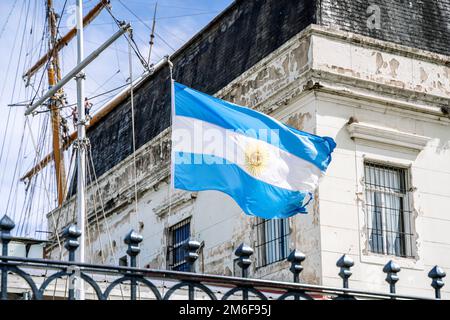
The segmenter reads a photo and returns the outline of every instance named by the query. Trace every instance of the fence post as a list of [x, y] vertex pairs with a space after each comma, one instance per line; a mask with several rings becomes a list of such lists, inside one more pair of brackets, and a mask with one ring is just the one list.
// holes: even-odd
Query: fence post
[[[195, 262], [198, 258], [199, 255], [198, 255], [197, 251], [200, 247], [201, 246], [200, 242], [193, 240], [188, 239], [184, 244], [185, 256], [189, 269], [189, 272], [195, 273]], [[188, 290], [188, 294], [189, 300], [194, 300], [195, 298], [195, 294], [193, 285], [189, 285]]]
[[[252, 254], [253, 255], [254, 251], [251, 247], [243, 243], [236, 249], [235, 254], [238, 258], [239, 257], [238, 265], [241, 267], [242, 271], [242, 277], [247, 279], [248, 275], [248, 269], [252, 263], [250, 258]], [[248, 300], [248, 291], [244, 289], [243, 292], [243, 300]]]
[[352, 274], [352, 271], [349, 269], [354, 266], [354, 262], [352, 258], [345, 254], [337, 261], [336, 266], [340, 268], [339, 276], [343, 279], [343, 288], [348, 289], [349, 287], [349, 282], [348, 280]]
[[201, 245], [198, 241], [189, 239], [189, 240], [185, 242], [184, 246], [185, 252], [185, 258], [188, 264], [189, 268], [189, 272], [195, 272], [195, 263], [199, 256], [197, 252]]
[[440, 293], [441, 288], [445, 285], [443, 279], [446, 275], [445, 271], [437, 265], [432, 268], [428, 274], [428, 275], [432, 280], [431, 286], [435, 289], [435, 298], [437, 299], [441, 299], [441, 291]]
[[[12, 238], [11, 234], [11, 230], [15, 228], [15, 223], [5, 214], [0, 221], [0, 234], [2, 245], [2, 256], [8, 256], [8, 245]], [[0, 300], [7, 300], [8, 296], [7, 285], [7, 281], [8, 269], [5, 264], [1, 269], [1, 288]], [[6, 259], [2, 261], [5, 263], [8, 261]]]
[[[69, 252], [69, 261], [71, 262], [75, 261], [75, 253], [78, 247], [79, 247], [79, 243], [78, 239], [81, 235], [81, 231], [75, 224], [71, 224], [64, 229], [62, 235], [66, 240], [64, 246]], [[72, 268], [72, 273], [69, 278], [69, 282], [68, 299], [71, 300], [75, 300], [75, 289], [77, 280], [78, 281], [82, 282], [81, 278], [77, 279], [77, 272], [76, 268]]]
[[242, 277], [247, 279], [248, 275], [248, 269], [250, 266], [252, 262], [251, 261], [250, 256], [253, 255], [254, 251], [251, 247], [243, 243], [236, 249], [235, 254], [239, 259], [238, 265], [242, 268]]
[[287, 259], [291, 264], [290, 270], [293, 274], [294, 278], [293, 280], [295, 283], [299, 283], [299, 276], [303, 269], [304, 269], [302, 265], [301, 264], [306, 258], [305, 253], [304, 255], [301, 251], [294, 249], [289, 255]]
[[395, 288], [396, 283], [399, 279], [399, 276], [396, 274], [401, 271], [401, 270], [400, 266], [391, 260], [383, 267], [383, 272], [387, 274], [385, 281], [389, 283], [390, 287], [390, 293], [395, 295], [396, 291], [396, 286]]
[[[125, 244], [129, 245], [128, 246], [127, 253], [130, 257], [130, 266], [134, 268], [137, 266], [136, 259], [137, 255], [140, 253], [140, 249], [139, 244], [143, 241], [143, 237], [137, 233], [133, 230], [131, 230], [126, 236], [124, 240]], [[132, 300], [136, 300], [137, 296], [136, 291], [136, 281], [133, 275], [132, 277], [131, 284], [131, 288], [130, 299]]]
[[69, 251], [69, 261], [73, 262], [74, 260], [75, 262], [75, 254], [76, 250], [79, 246], [79, 242], [78, 239], [81, 235], [81, 230], [77, 228], [77, 226], [73, 224], [65, 228], [63, 232], [62, 237], [66, 239], [64, 247]]

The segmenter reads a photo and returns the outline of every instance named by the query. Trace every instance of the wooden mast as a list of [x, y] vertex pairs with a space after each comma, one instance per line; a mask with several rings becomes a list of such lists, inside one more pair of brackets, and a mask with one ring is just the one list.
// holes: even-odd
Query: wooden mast
[[[27, 80], [27, 83], [34, 74], [43, 66], [44, 66], [54, 51], [59, 51], [69, 43], [77, 34], [76, 26], [71, 29], [71, 30], [60, 39], [54, 42], [54, 46], [50, 48], [48, 52], [37, 61], [22, 77]], [[103, 8], [109, 5], [110, 1], [108, 0], [101, 0], [83, 19], [83, 24], [85, 28], [88, 25], [99, 15]]]
[[[61, 97], [63, 92], [61, 89], [57, 95], [50, 100], [49, 107], [51, 114], [52, 133], [53, 139], [52, 143], [53, 147], [53, 152], [44, 159], [45, 164], [41, 165], [42, 161], [20, 180], [29, 179], [43, 168], [51, 161], [54, 160], [55, 166], [58, 197], [58, 204], [61, 205], [66, 195], [66, 176], [64, 162], [63, 151], [68, 148], [69, 143], [62, 143], [61, 126], [61, 116], [59, 111], [62, 103]], [[62, 79], [59, 61], [59, 51], [71, 41], [77, 34], [77, 30], [76, 26], [60, 39], [58, 39], [57, 28], [57, 17], [53, 7], [53, 0], [46, 0], [47, 10], [47, 17], [50, 34], [49, 48], [48, 52], [37, 61], [23, 76], [27, 83], [34, 74], [49, 61], [47, 70], [49, 86], [53, 86]], [[86, 26], [96, 18], [102, 10], [110, 4], [110, 0], [100, 0], [97, 4], [83, 19], [83, 25]]]
[[[61, 118], [60, 111], [60, 106], [62, 102], [58, 97], [62, 93], [62, 89], [58, 95], [51, 98], [49, 102], [49, 108], [51, 111], [52, 139], [54, 160], [56, 176], [56, 180], [58, 199], [58, 206], [62, 205], [66, 194], [66, 178], [63, 153], [62, 152]], [[53, 50], [47, 73], [48, 73], [48, 82], [50, 87], [56, 85], [57, 82], [61, 80], [61, 74], [59, 62], [59, 54], [58, 50]], [[49, 49], [54, 48], [57, 42], [57, 33], [56, 16], [53, 7], [53, 0], [47, 0], [47, 16], [50, 33], [50, 44]]]

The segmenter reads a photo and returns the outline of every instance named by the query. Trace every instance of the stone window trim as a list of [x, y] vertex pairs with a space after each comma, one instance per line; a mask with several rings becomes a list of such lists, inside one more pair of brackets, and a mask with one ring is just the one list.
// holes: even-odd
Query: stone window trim
[[356, 141], [366, 141], [375, 142], [408, 149], [412, 151], [419, 152], [423, 150], [431, 139], [427, 137], [415, 134], [408, 133], [385, 127], [380, 126], [367, 123], [360, 123], [356, 121], [347, 125], [347, 129], [351, 138]]
[[[366, 154], [362, 154], [361, 160], [358, 161], [359, 173], [357, 178], [359, 182], [357, 195], [358, 203], [358, 214], [360, 238], [360, 244], [359, 249], [361, 262], [371, 264], [382, 266], [386, 263], [387, 260], [392, 259], [399, 264], [401, 268], [422, 271], [426, 269], [419, 257], [419, 235], [417, 234], [416, 223], [417, 216], [414, 201], [414, 194], [416, 190], [414, 183], [412, 165], [411, 161], [398, 159], [394, 160], [388, 160], [384, 157], [368, 156]], [[375, 163], [382, 165], [391, 166], [401, 168], [406, 170], [410, 184], [409, 198], [411, 209], [413, 213], [411, 231], [413, 234], [413, 240], [412, 253], [410, 257], [402, 257], [393, 255], [381, 254], [369, 251], [369, 241], [367, 237], [366, 220], [366, 203], [364, 171], [364, 165], [366, 162]]]
[[412, 214], [411, 198], [410, 194], [411, 190], [410, 176], [409, 169], [366, 160], [364, 163], [365, 205], [366, 215], [365, 214], [366, 236], [369, 242], [368, 248], [370, 252], [375, 253], [406, 258], [412, 258], [414, 253], [413, 251]]

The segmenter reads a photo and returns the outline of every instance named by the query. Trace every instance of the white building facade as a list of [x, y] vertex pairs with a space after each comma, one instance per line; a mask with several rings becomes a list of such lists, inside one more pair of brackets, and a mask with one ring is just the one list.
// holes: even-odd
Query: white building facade
[[[312, 24], [215, 94], [223, 99], [264, 112], [300, 130], [335, 139], [337, 146], [331, 163], [316, 192], [307, 214], [284, 220], [265, 221], [245, 215], [230, 197], [215, 191], [197, 192], [172, 191], [170, 187], [170, 128], [162, 132], [132, 155], [101, 176], [88, 189], [88, 211], [89, 227], [86, 251], [88, 263], [126, 264], [124, 237], [132, 228], [144, 236], [138, 265], [147, 268], [185, 270], [181, 244], [190, 237], [202, 243], [195, 268], [197, 272], [224, 275], [241, 275], [233, 252], [243, 241], [255, 249], [249, 277], [289, 281], [292, 277], [286, 257], [295, 248], [306, 254], [301, 282], [340, 287], [341, 282], [335, 262], [345, 253], [355, 261], [350, 288], [386, 292], [388, 288], [382, 268], [391, 259], [401, 267], [397, 293], [425, 296], [433, 296], [428, 273], [435, 264], [450, 272], [450, 118], [442, 106], [450, 105], [450, 57]], [[71, 197], [63, 206], [48, 215], [50, 230], [55, 226], [54, 216], [58, 214], [58, 230], [74, 221], [75, 197]], [[137, 213], [134, 200], [135, 185], [133, 162], [137, 160]], [[59, 256], [58, 245], [49, 247], [50, 256]], [[442, 298], [450, 298], [449, 286], [443, 288]], [[107, 206], [111, 199], [115, 199], [114, 206]]]

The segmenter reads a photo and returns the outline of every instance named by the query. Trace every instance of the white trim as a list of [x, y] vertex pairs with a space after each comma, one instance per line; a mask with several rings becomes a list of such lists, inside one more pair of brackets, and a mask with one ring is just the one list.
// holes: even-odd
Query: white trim
[[431, 139], [431, 138], [414, 134], [402, 132], [397, 130], [388, 128], [365, 123], [355, 123], [357, 122], [347, 125], [347, 129], [352, 139], [357, 139], [369, 141], [382, 143], [390, 145], [412, 149], [418, 151], [423, 150]]

